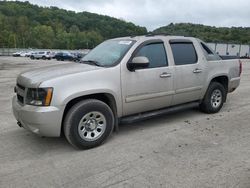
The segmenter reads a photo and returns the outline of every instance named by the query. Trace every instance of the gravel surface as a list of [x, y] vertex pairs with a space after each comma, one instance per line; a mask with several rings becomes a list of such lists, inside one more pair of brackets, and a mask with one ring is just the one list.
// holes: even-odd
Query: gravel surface
[[64, 138], [41, 138], [17, 126], [11, 111], [11, 99], [14, 94], [13, 90], [16, 77], [21, 71], [32, 68], [67, 62], [37, 60], [33, 61], [27, 58], [0, 57], [0, 183], [0, 187], [18, 187], [22, 188], [33, 187], [99, 187], [150, 187], [154, 188], [161, 187], [177, 187], [198, 188], [233, 187], [250, 188], [250, 182], [250, 62], [244, 62], [241, 85], [237, 90], [228, 96], [228, 100], [221, 112], [211, 115], [201, 113], [195, 108], [170, 114], [133, 124], [121, 126], [119, 133], [114, 133], [104, 145], [90, 150], [79, 151], [71, 147]]

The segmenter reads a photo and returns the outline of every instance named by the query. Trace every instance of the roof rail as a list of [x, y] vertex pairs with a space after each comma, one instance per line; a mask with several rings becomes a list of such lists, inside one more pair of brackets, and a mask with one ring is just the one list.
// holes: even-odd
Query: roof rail
[[146, 37], [155, 36], [169, 36], [169, 34], [165, 33], [156, 33], [150, 32], [145, 35]]

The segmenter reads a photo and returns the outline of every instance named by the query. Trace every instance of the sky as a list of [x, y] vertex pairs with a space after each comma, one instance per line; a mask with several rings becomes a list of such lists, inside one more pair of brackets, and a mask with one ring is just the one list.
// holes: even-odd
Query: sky
[[62, 0], [29, 0], [30, 3], [42, 6], [57, 6], [57, 7], [78, 12], [86, 11], [110, 16], [132, 22], [137, 25], [144, 26], [150, 31], [162, 26], [165, 26], [171, 23], [193, 23], [221, 27], [230, 27], [235, 26], [250, 27], [250, 0], [133, 0]]

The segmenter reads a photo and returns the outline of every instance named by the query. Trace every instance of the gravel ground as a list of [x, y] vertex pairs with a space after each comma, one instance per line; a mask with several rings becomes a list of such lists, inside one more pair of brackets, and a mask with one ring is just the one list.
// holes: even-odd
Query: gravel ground
[[242, 81], [240, 87], [234, 92], [228, 96], [228, 100], [221, 112], [213, 115], [201, 114], [196, 108], [178, 112], [138, 123], [121, 126], [119, 133], [114, 133], [104, 145], [90, 150], [80, 151], [73, 149], [64, 138], [41, 138], [17, 126], [11, 111], [11, 100], [16, 77], [19, 72], [32, 68], [67, 62], [48, 61], [38, 60], [33, 61], [26, 58], [0, 57], [0, 180], [0, 187], [47, 187], [147, 187], [184, 187], [191, 188], [216, 187], [233, 187], [250, 188], [250, 81], [250, 62], [244, 62], [243, 67]]

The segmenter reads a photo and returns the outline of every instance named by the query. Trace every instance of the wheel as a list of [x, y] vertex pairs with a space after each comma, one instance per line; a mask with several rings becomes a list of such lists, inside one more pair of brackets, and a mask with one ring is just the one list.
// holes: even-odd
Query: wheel
[[105, 103], [101, 101], [93, 99], [89, 99], [80, 102], [74, 105], [69, 111], [66, 115], [64, 122], [64, 133], [66, 138], [69, 142], [71, 144], [75, 147], [81, 149], [87, 149], [95, 147], [100, 145], [108, 138], [112, 131], [114, 127], [114, 116], [112, 111], [109, 106]]
[[209, 86], [203, 100], [200, 105], [200, 110], [206, 113], [217, 113], [221, 109], [226, 98], [226, 90], [223, 85], [217, 82], [212, 82]]
[[30, 56], [31, 59], [34, 60], [34, 56]]
[[46, 57], [44, 56], [41, 58], [44, 60], [46, 60]]

